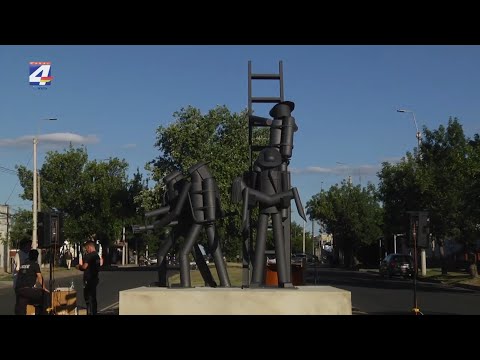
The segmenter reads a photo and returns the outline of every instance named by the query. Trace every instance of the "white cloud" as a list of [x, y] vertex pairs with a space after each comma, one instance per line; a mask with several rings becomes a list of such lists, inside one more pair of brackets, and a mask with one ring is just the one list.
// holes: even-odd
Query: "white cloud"
[[133, 143], [129, 143], [124, 145], [121, 147], [124, 149], [131, 149], [136, 147], [137, 145]]
[[395, 163], [399, 163], [402, 159], [404, 157], [387, 157], [382, 159], [381, 158], [381, 162], [387, 162], [395, 164]]
[[315, 174], [338, 175], [365, 176], [372, 175], [376, 175], [380, 169], [380, 165], [366, 165], [354, 166], [342, 165], [329, 168], [325, 167], [311, 166], [304, 168], [292, 168], [290, 171], [295, 174]]
[[320, 174], [332, 174], [333, 172], [331, 168], [326, 168], [315, 166], [310, 166], [303, 169], [301, 167], [300, 169], [296, 168], [292, 168], [291, 171], [292, 173], [296, 173], [300, 174], [304, 173], [313, 174], [319, 173]]
[[[99, 138], [95, 135], [90, 135], [84, 136], [72, 133], [53, 133], [49, 134], [42, 134], [37, 136], [39, 144], [51, 144], [49, 145], [66, 144], [71, 143], [75, 145], [81, 145], [99, 143]], [[26, 135], [13, 139], [0, 139], [0, 147], [23, 147], [32, 146], [33, 142], [34, 135]]]

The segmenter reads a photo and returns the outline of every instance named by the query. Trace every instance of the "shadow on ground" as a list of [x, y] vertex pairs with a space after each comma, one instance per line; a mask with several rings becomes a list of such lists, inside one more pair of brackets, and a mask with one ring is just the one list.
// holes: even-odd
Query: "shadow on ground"
[[[400, 278], [385, 279], [376, 274], [372, 274], [364, 272], [350, 271], [341, 269], [311, 268], [307, 268], [305, 276], [305, 281], [306, 285], [353, 286], [359, 286], [368, 288], [389, 289], [412, 289], [413, 280]], [[465, 293], [472, 293], [477, 292], [474, 290], [455, 287], [437, 283], [430, 283], [423, 281], [417, 281], [417, 289], [422, 291], [429, 292]]]

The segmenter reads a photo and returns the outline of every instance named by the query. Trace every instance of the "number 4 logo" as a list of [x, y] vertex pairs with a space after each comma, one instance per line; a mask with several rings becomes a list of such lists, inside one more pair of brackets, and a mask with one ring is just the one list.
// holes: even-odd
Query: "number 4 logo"
[[40, 86], [50, 85], [53, 78], [51, 75], [51, 62], [30, 62], [29, 81], [29, 85]]

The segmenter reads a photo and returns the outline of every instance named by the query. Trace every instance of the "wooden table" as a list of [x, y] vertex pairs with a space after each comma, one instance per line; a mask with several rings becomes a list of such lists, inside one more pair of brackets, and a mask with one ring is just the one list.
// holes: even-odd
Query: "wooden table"
[[52, 315], [77, 315], [77, 294], [76, 290], [68, 288], [58, 288], [53, 291], [51, 295], [52, 297], [51, 301], [52, 307]]

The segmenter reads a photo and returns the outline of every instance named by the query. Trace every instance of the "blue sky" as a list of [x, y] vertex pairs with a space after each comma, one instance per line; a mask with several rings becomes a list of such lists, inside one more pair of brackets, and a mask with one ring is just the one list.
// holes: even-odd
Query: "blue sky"
[[[354, 184], [378, 181], [376, 175], [382, 161], [396, 161], [416, 146], [415, 127], [411, 114], [396, 113], [398, 108], [413, 110], [419, 125], [433, 129], [447, 123], [449, 116], [458, 116], [468, 137], [480, 131], [480, 46], [360, 46], [226, 46], [222, 45], [212, 46], [88, 46], [73, 45], [69, 46], [0, 46], [0, 65], [4, 73], [0, 93], [1, 102], [0, 167], [11, 169], [22, 163], [32, 169], [32, 138], [37, 132], [40, 136], [38, 164], [40, 168], [47, 150], [62, 150], [72, 140], [86, 145], [90, 159], [103, 159], [116, 156], [128, 160], [131, 173], [159, 155], [154, 146], [156, 127], [170, 123], [174, 112], [191, 104], [205, 112], [217, 105], [225, 105], [232, 111], [239, 112], [247, 107], [247, 64], [250, 59], [255, 73], [272, 73], [278, 71], [278, 61], [283, 60], [284, 72], [285, 98], [296, 103], [294, 114], [299, 129], [295, 136], [295, 145], [291, 162], [292, 184], [298, 188], [304, 204], [322, 188], [326, 189], [350, 175]], [[14, 208], [31, 208], [31, 202], [19, 199], [20, 188], [14, 175], [0, 171], [0, 203], [8, 203]], [[47, 91], [36, 90], [28, 84], [28, 70], [30, 61], [51, 61], [53, 80]], [[253, 82], [253, 94], [257, 96], [274, 96], [278, 88]], [[253, 106], [258, 116], [268, 116], [269, 107]], [[59, 120], [46, 122], [41, 119], [51, 117]]]

